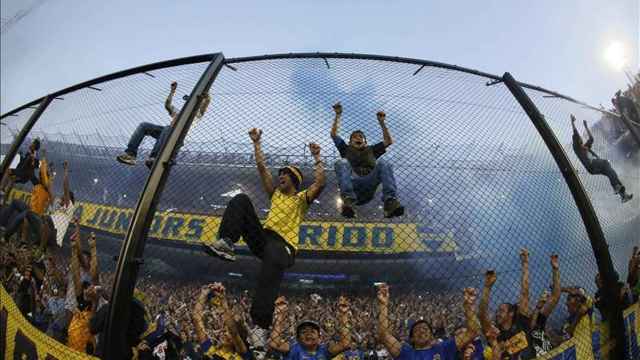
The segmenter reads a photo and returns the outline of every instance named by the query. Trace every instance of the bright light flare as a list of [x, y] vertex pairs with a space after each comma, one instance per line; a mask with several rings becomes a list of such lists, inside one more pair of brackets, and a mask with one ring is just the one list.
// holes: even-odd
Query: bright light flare
[[627, 63], [628, 59], [627, 58], [626, 49], [624, 45], [619, 41], [615, 41], [608, 46], [605, 51], [604, 55], [606, 60], [612, 68], [618, 71], [622, 70]]

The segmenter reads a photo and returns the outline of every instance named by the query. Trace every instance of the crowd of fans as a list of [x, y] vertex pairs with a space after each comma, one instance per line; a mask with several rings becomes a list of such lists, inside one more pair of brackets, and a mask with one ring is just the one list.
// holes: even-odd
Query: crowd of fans
[[[196, 280], [143, 277], [138, 281], [132, 306], [132, 319], [127, 334], [132, 356], [139, 358], [172, 358], [189, 359], [212, 358], [235, 359], [244, 358], [293, 359], [330, 357], [381, 359], [410, 357], [411, 352], [431, 351], [447, 358], [474, 359], [501, 359], [530, 358], [546, 353], [563, 341], [591, 330], [594, 307], [606, 318], [606, 306], [601, 289], [604, 285], [598, 275], [595, 280], [598, 290], [592, 298], [581, 288], [560, 286], [560, 260], [554, 255], [550, 261], [553, 271], [552, 290], [544, 293], [532, 307], [528, 302], [528, 251], [521, 252], [522, 275], [520, 296], [515, 303], [504, 302], [497, 307], [495, 315], [489, 314], [491, 290], [498, 277], [492, 270], [485, 274], [484, 288], [476, 294], [474, 289], [438, 292], [418, 291], [399, 285], [379, 284], [369, 292], [326, 293], [297, 290], [287, 291], [288, 295], [277, 299], [275, 319], [270, 334], [263, 334], [251, 322], [249, 314], [251, 296], [240, 287], [222, 283], [209, 284]], [[101, 355], [102, 336], [109, 309], [109, 295], [114, 275], [109, 272], [100, 273], [96, 253], [96, 241], [91, 235], [82, 240], [77, 226], [71, 237], [71, 259], [55, 248], [43, 255], [33, 246], [13, 240], [0, 246], [0, 279], [22, 313], [30, 322], [53, 338], [77, 350]], [[629, 275], [626, 282], [619, 282], [620, 297], [625, 307], [638, 300], [639, 293], [640, 252], [636, 247], [629, 262]], [[556, 306], [563, 292], [567, 294], [565, 306], [569, 315], [564, 324], [556, 329], [546, 322]]]

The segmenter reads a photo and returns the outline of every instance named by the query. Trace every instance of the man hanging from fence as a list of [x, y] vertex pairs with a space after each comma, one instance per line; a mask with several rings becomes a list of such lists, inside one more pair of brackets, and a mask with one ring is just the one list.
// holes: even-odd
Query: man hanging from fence
[[[310, 151], [315, 160], [314, 181], [307, 189], [302, 191], [303, 175], [299, 168], [290, 165], [279, 169], [277, 186], [265, 164], [265, 157], [261, 149], [261, 130], [254, 128], [248, 133], [254, 145], [257, 168], [265, 191], [271, 199], [271, 207], [263, 226], [257, 215], [250, 199], [246, 194], [239, 194], [232, 198], [225, 209], [216, 239], [204, 244], [205, 252], [231, 262], [235, 260], [234, 245], [242, 237], [252, 253], [262, 260], [261, 270], [258, 276], [257, 287], [250, 312], [253, 321], [259, 328], [268, 329], [272, 322], [274, 305], [285, 270], [293, 265], [297, 250], [299, 231], [299, 227], [310, 206], [322, 191], [325, 183], [324, 169], [320, 154], [321, 147], [314, 143], [309, 144]], [[266, 341], [266, 334], [261, 331], [259, 338]]]
[[63, 194], [59, 201], [53, 207], [53, 211], [51, 216], [56, 232], [56, 243], [61, 247], [63, 243], [63, 240], [69, 225], [73, 217], [75, 209], [75, 199], [73, 191], [70, 191], [68, 162], [64, 160], [63, 167]]
[[37, 138], [32, 141], [27, 150], [19, 152], [20, 160], [15, 169], [9, 169], [6, 177], [3, 177], [0, 186], [0, 192], [6, 196], [3, 202], [7, 202], [10, 190], [15, 183], [23, 184], [30, 181], [35, 186], [39, 180], [36, 176], [35, 171], [39, 166], [38, 152], [40, 148], [40, 140]]
[[[45, 252], [48, 238], [48, 224], [45, 220], [45, 213], [49, 206], [53, 200], [53, 193], [52, 188], [53, 178], [43, 150], [40, 162], [40, 176], [32, 190], [29, 205], [18, 199], [14, 199], [9, 206], [3, 209], [0, 213], [0, 225], [5, 226], [4, 233], [4, 238], [8, 241], [13, 234], [17, 232], [26, 220], [32, 236], [32, 242], [40, 244], [40, 251]], [[43, 225], [47, 225], [46, 231]]]
[[[174, 80], [171, 84], [170, 92], [165, 101], [165, 107], [171, 118], [171, 122], [168, 126], [163, 126], [147, 122], [143, 122], [138, 125], [131, 137], [124, 153], [117, 156], [117, 160], [122, 163], [128, 165], [135, 165], [138, 151], [140, 145], [146, 136], [151, 136], [156, 140], [155, 144], [150, 153], [148, 158], [144, 164], [150, 169], [160, 150], [168, 138], [172, 128], [176, 125], [178, 110], [173, 106], [172, 101], [177, 89], [178, 84]], [[202, 118], [205, 113], [210, 102], [210, 96], [206, 92], [196, 115], [197, 119]]]
[[576, 118], [571, 114], [571, 120], [573, 131], [572, 139], [574, 152], [587, 171], [591, 174], [596, 175], [602, 175], [607, 176], [616, 194], [620, 196], [622, 203], [624, 203], [632, 199], [633, 194], [627, 194], [626, 189], [619, 179], [617, 174], [608, 160], [602, 159], [592, 150], [592, 147], [594, 139], [589, 129], [586, 121], [583, 122], [585, 128], [588, 135], [588, 138], [586, 142], [583, 141], [575, 125]]
[[338, 103], [333, 106], [335, 116], [330, 135], [342, 158], [335, 163], [335, 169], [342, 199], [341, 213], [344, 217], [351, 218], [355, 217], [354, 206], [368, 203], [374, 196], [378, 187], [382, 182], [382, 191], [384, 206], [384, 215], [388, 218], [404, 215], [404, 208], [397, 199], [396, 185], [392, 165], [384, 159], [379, 159], [393, 142], [385, 123], [386, 115], [381, 111], [377, 113], [377, 118], [383, 133], [383, 141], [371, 146], [367, 145], [366, 137], [363, 131], [357, 130], [351, 133], [348, 145], [338, 134], [342, 112], [342, 105]]

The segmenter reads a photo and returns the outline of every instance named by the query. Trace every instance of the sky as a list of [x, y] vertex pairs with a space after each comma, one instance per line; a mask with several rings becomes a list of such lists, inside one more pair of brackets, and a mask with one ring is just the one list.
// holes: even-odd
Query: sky
[[166, 1], [158, 0], [97, 2], [70, 0], [2, 0], [1, 7], [3, 29], [0, 39], [0, 112], [5, 112], [48, 93], [92, 78], [139, 65], [174, 58], [221, 51], [227, 58], [286, 52], [355, 52], [425, 59], [449, 63], [500, 75], [508, 70], [518, 80], [538, 85], [595, 105], [608, 104], [614, 91], [627, 85], [626, 75], [607, 63], [604, 52], [611, 43], [618, 42], [625, 51], [629, 70], [637, 71], [639, 54], [640, 12], [637, 0], [597, 1], [593, 0], [487, 1], [277, 1], [262, 2]]

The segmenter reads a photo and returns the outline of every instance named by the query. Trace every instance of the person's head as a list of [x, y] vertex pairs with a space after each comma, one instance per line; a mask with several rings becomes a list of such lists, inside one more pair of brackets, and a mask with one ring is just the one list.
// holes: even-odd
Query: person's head
[[36, 139], [34, 139], [30, 145], [30, 150], [36, 152], [34, 151], [38, 151], [40, 148], [40, 141], [37, 137]]
[[421, 349], [429, 346], [434, 339], [432, 330], [430, 324], [425, 320], [421, 319], [412, 324], [410, 328], [409, 334], [409, 338], [411, 346], [415, 349]]
[[516, 313], [517, 307], [516, 305], [509, 303], [503, 303], [499, 305], [499, 306], [496, 312], [496, 322], [501, 330], [506, 330], [510, 328], [513, 322]]
[[544, 291], [538, 300], [536, 304], [536, 309], [542, 309], [548, 300], [549, 294], [547, 291]]
[[580, 288], [575, 292], [573, 292], [568, 295], [566, 301], [566, 307], [569, 314], [573, 315], [577, 313], [582, 305], [586, 303], [587, 300], [584, 289]]
[[319, 324], [313, 321], [309, 320], [304, 320], [297, 326], [296, 331], [296, 336], [297, 340], [305, 349], [310, 350], [316, 349], [320, 344], [320, 328]]
[[293, 192], [299, 190], [303, 180], [303, 175], [299, 168], [290, 165], [279, 169], [278, 176], [278, 188], [283, 192]]
[[367, 146], [367, 142], [366, 137], [363, 131], [359, 130], [355, 130], [357, 131], [353, 131], [350, 135], [349, 141], [349, 145], [359, 150], [363, 149]]

